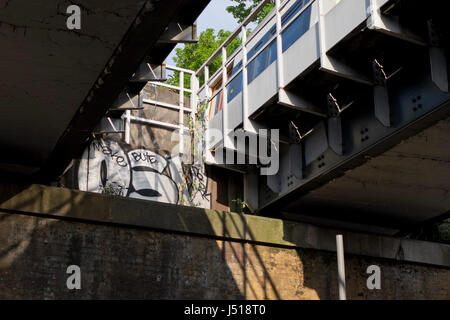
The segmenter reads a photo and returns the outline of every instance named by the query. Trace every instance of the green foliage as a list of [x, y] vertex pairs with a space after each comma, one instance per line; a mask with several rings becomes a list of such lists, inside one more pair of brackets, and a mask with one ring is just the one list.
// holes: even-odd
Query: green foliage
[[233, 200], [232, 201], [234, 204], [235, 202], [235, 209], [237, 213], [251, 214], [252, 213], [250, 207], [246, 202], [241, 199], [237, 198], [239, 199]]
[[[197, 71], [218, 48], [231, 34], [231, 31], [220, 30], [216, 33], [214, 29], [210, 28], [201, 33], [197, 43], [193, 44], [185, 44], [184, 48], [177, 48], [174, 60], [177, 67]], [[262, 0], [231, 0], [237, 4], [227, 7], [226, 10], [230, 13], [241, 23]], [[262, 21], [267, 14], [271, 11], [274, 6], [273, 2], [269, 2], [258, 15], [256, 19], [258, 23]], [[230, 56], [242, 43], [240, 38], [236, 37], [227, 48], [227, 55]], [[210, 66], [210, 75], [214, 74], [222, 65], [222, 60], [220, 55]], [[179, 85], [179, 73], [176, 72], [173, 77], [167, 81], [173, 85]], [[190, 80], [188, 76], [184, 76], [184, 88], [190, 88]], [[200, 77], [200, 86], [202, 86], [204, 81], [204, 77]]]
[[[190, 139], [189, 144], [191, 148], [191, 161], [193, 161], [196, 150], [194, 146], [203, 145], [205, 140], [206, 122], [204, 114], [208, 103], [204, 102], [198, 105], [195, 114], [195, 120], [190, 118], [187, 124], [190, 134]], [[203, 193], [205, 188], [201, 185], [197, 183], [191, 173], [192, 164], [183, 164], [183, 172], [186, 182], [179, 183], [178, 186], [181, 205], [189, 205], [198, 207], [201, 205], [193, 203], [196, 193]], [[202, 154], [200, 166], [204, 168], [204, 155]], [[186, 190], [188, 190], [188, 198], [186, 203], [184, 196]]]
[[[219, 47], [232, 33], [229, 31], [220, 30], [216, 33], [213, 29], [207, 29], [200, 34], [198, 41], [198, 43], [192, 44], [185, 44], [184, 48], [176, 48], [176, 55], [174, 59], [176, 66], [187, 69], [197, 71]], [[241, 39], [238, 37], [233, 40], [227, 48], [227, 56], [231, 55], [241, 44]], [[221, 55], [210, 65], [210, 76], [221, 67], [222, 63]], [[174, 85], [179, 85], [179, 73], [175, 73], [173, 78], [168, 81], [170, 83]], [[185, 88], [190, 88], [190, 79], [186, 75], [184, 80], [185, 84]], [[200, 86], [202, 86], [204, 80], [202, 76], [200, 80], [201, 81]]]
[[[262, 0], [231, 0], [236, 3], [236, 5], [227, 7], [226, 10], [233, 15], [234, 18], [238, 20], [239, 23], [243, 22], [245, 19]], [[259, 14], [257, 15], [256, 22], [261, 22], [267, 15], [271, 11], [274, 6], [273, 2], [269, 2]]]
[[[204, 145], [206, 139], [205, 135], [206, 129], [206, 124], [205, 113], [207, 109], [207, 102], [203, 101], [197, 106], [194, 118], [196, 120], [189, 118], [187, 125], [188, 126], [191, 138], [190, 144], [191, 150], [191, 156], [194, 157], [196, 151], [195, 147], [200, 145]], [[194, 158], [190, 159], [194, 161]], [[202, 157], [202, 161], [204, 160]]]
[[[231, 31], [220, 30], [216, 33], [214, 29], [209, 28], [201, 33], [196, 44], [185, 44], [183, 48], [176, 48], [174, 61], [177, 67], [197, 71], [232, 33]], [[195, 115], [195, 121], [189, 120], [188, 127], [191, 134], [191, 148], [205, 139], [204, 134], [206, 127], [204, 114], [208, 104], [204, 102], [197, 107], [197, 111]], [[253, 0], [249, 1], [241, 0], [231, 0], [238, 3], [234, 6], [227, 7], [227, 11], [229, 12], [241, 23], [262, 0]], [[186, 189], [190, 189], [193, 194], [198, 191], [203, 191], [203, 187], [199, 186], [192, 180], [179, 185], [181, 204], [184, 204], [183, 196]], [[227, 47], [227, 56], [232, 55], [235, 50], [241, 46], [242, 42], [241, 37], [236, 37]], [[238, 212], [243, 213], [251, 213], [251, 210], [247, 203], [239, 199], [232, 201], [236, 204]], [[222, 65], [222, 59], [220, 54], [212, 63], [209, 67], [209, 72], [212, 76]], [[269, 2], [256, 18], [259, 23], [273, 8], [274, 4]], [[176, 71], [173, 77], [167, 82], [178, 87], [180, 83], [180, 74]], [[184, 88], [190, 88], [190, 80], [188, 76], [184, 76]], [[204, 77], [200, 77], [200, 86], [204, 85]], [[184, 168], [185, 176], [188, 176], [188, 167]], [[189, 203], [193, 200], [190, 194], [188, 201]], [[195, 150], [191, 149], [192, 155], [194, 154]]]
[[449, 244], [450, 244], [450, 219], [446, 219], [445, 221], [440, 224], [438, 224], [438, 229], [439, 239], [443, 242]]
[[426, 241], [437, 242], [441, 243], [450, 244], [450, 217], [441, 221], [437, 221], [428, 223], [421, 226], [417, 229], [409, 232], [404, 235], [407, 238]]

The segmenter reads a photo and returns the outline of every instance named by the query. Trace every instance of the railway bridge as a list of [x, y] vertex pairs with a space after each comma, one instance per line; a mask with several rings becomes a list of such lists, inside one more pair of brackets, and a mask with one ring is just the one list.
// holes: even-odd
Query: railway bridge
[[[206, 164], [237, 172], [241, 176], [245, 203], [260, 214], [329, 225], [391, 233], [441, 217], [450, 211], [449, 183], [450, 179], [448, 64], [449, 28], [442, 1], [423, 2], [416, 0], [276, 0], [274, 8], [251, 33], [248, 27], [268, 2], [263, 0], [199, 70], [186, 70], [164, 65], [164, 59], [177, 43], [196, 42], [196, 19], [209, 1], [173, 0], [173, 6], [153, 1], [129, 1], [124, 7], [115, 2], [109, 11], [100, 10], [101, 3], [83, 6], [87, 14], [82, 32], [65, 32], [57, 27], [65, 24], [65, 15], [50, 15], [55, 4], [35, 8], [33, 18], [13, 14], [27, 7], [24, 1], [13, 1], [0, 11], [0, 28], [6, 36], [0, 55], [3, 73], [0, 101], [2, 106], [19, 102], [20, 108], [4, 107], [0, 123], [0, 177], [48, 184], [64, 174], [74, 158], [79, 158], [93, 134], [109, 126], [130, 142], [130, 122], [143, 120], [132, 116], [132, 112], [147, 103], [158, 104], [179, 112], [179, 122], [169, 127], [180, 132], [181, 138], [188, 129], [188, 116], [195, 120], [199, 105], [207, 106], [204, 116], [209, 131], [221, 134], [206, 137]], [[254, 164], [255, 155], [248, 144], [273, 129], [279, 130], [278, 136], [270, 136], [269, 150], [274, 143], [280, 169], [274, 175], [260, 176], [261, 162]], [[164, 86], [190, 97], [189, 107], [182, 98], [177, 106], [155, 101], [145, 101], [141, 89], [149, 82], [156, 86]], [[224, 164], [217, 160], [226, 151], [248, 159], [241, 165]], [[166, 84], [166, 68], [180, 73], [180, 87]], [[239, 36], [243, 44], [231, 54], [226, 48]], [[238, 130], [248, 137], [245, 148], [233, 137]], [[217, 59], [222, 59], [222, 67], [213, 74], [209, 67]], [[168, 126], [164, 123], [146, 121], [155, 126]], [[185, 153], [183, 142], [179, 151]]]
[[[220, 134], [210, 134], [207, 140], [206, 163], [243, 173], [245, 201], [252, 208], [262, 214], [277, 212], [284, 218], [328, 224], [357, 227], [361, 224], [376, 226], [387, 232], [434, 219], [449, 212], [450, 150], [448, 63], [448, 24], [441, 2], [374, 0], [367, 1], [341, 0], [277, 0], [271, 13], [249, 34], [248, 26], [268, 1], [263, 1], [203, 65], [199, 70], [174, 70], [191, 79], [189, 88], [182, 86], [174, 89], [191, 94], [191, 105], [207, 103], [206, 117], [208, 129]], [[259, 176], [260, 164], [248, 164], [258, 156], [250, 151], [251, 136], [259, 137], [268, 129], [279, 129], [279, 137], [271, 138], [279, 147], [280, 170], [275, 175]], [[219, 160], [227, 150], [247, 157], [246, 165], [228, 165]], [[227, 56], [227, 46], [239, 36], [243, 45]], [[248, 137], [246, 148], [234, 136], [238, 129]], [[222, 67], [211, 75], [209, 66], [217, 59], [222, 59]], [[180, 113], [189, 112], [194, 116], [196, 110], [179, 108]], [[180, 115], [180, 128], [186, 127]]]
[[[166, 66], [164, 60], [177, 44], [196, 42], [196, 19], [210, 0], [76, 0], [83, 13], [81, 31], [67, 30], [65, 9], [75, 1], [0, 1], [0, 299], [335, 299], [343, 282], [342, 253], [336, 260], [336, 233], [343, 235], [347, 270], [346, 287], [349, 299], [449, 299], [450, 245], [398, 236], [399, 231], [445, 216], [450, 210], [450, 115], [448, 86], [449, 30], [445, 1], [393, 0], [275, 0], [275, 9], [250, 33], [250, 24], [268, 1], [264, 0], [198, 71]], [[205, 160], [209, 169], [216, 169], [229, 180], [240, 179], [246, 204], [259, 215], [242, 214], [215, 208], [179, 206], [176, 176], [184, 183], [174, 159], [143, 149], [132, 139], [137, 123], [170, 129], [182, 139], [195, 121], [206, 125]], [[86, 192], [101, 186], [87, 183], [107, 180], [107, 173], [128, 183], [130, 198]], [[85, 190], [79, 191], [57, 185], [84, 153]], [[259, 175], [265, 163], [253, 163], [256, 156], [252, 141], [276, 154], [280, 166], [276, 175]], [[161, 118], [139, 118], [136, 114], [148, 112], [148, 105], [172, 110], [170, 123]], [[367, 285], [368, 270], [377, 265], [382, 273], [381, 290], [372, 290]], [[70, 266], [78, 266], [83, 277], [80, 291], [67, 287]], [[148, 84], [171, 89], [166, 101], [145, 92]], [[237, 165], [222, 163], [219, 155], [227, 152], [247, 161]], [[180, 73], [180, 86], [166, 83], [166, 69]], [[92, 135], [108, 135], [125, 141], [110, 140], [110, 145], [97, 144]], [[232, 53], [226, 47], [239, 36], [243, 45]], [[186, 155], [190, 150], [181, 142], [175, 156]], [[215, 72], [209, 68], [216, 59], [222, 59], [222, 67]], [[168, 145], [166, 131], [148, 138], [163, 137], [159, 143]], [[237, 131], [245, 134], [248, 142], [233, 139]], [[160, 182], [162, 196], [150, 183]], [[205, 182], [203, 174], [196, 174], [197, 179]]]

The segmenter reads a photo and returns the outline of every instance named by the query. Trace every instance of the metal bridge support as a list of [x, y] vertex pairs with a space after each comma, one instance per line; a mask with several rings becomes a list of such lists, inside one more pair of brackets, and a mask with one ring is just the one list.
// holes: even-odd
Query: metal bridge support
[[343, 155], [344, 154], [343, 145], [344, 143], [343, 138], [342, 123], [342, 119], [338, 116], [334, 117], [330, 117], [328, 120], [328, 136], [329, 144], [331, 148], [335, 153], [339, 155]]
[[250, 170], [244, 174], [244, 199], [245, 203], [249, 206], [252, 212], [257, 210], [259, 206], [259, 173], [255, 168], [254, 170]]
[[290, 135], [289, 138], [289, 158], [290, 172], [298, 179], [303, 179], [303, 154], [301, 140], [301, 136], [297, 128], [292, 121], [289, 126]]
[[298, 94], [293, 92], [291, 92], [285, 89], [280, 89], [278, 95], [278, 103], [285, 106], [299, 111], [304, 112], [310, 113], [322, 117], [327, 117], [326, 112], [319, 106], [305, 99]]
[[448, 73], [448, 68], [447, 61], [444, 49], [442, 47], [442, 33], [433, 21], [429, 20], [427, 22], [429, 34], [429, 42], [430, 46], [429, 50], [430, 58], [431, 70], [431, 74], [432, 80], [441, 91], [445, 92], [449, 92]]
[[382, 65], [375, 59], [373, 62], [374, 78], [375, 85], [373, 90], [374, 94], [374, 102], [375, 116], [384, 126], [389, 127], [391, 126], [391, 114], [389, 98], [387, 87], [387, 81], [388, 77]]
[[161, 43], [197, 43], [197, 31], [196, 33], [197, 26], [195, 22], [193, 25], [188, 25], [177, 22], [172, 22], [168, 27], [158, 42]]
[[162, 81], [162, 82], [167, 80], [166, 71], [166, 64], [158, 65], [152, 64], [149, 62], [141, 63], [138, 69], [129, 82], [137, 82], [158, 81]]
[[382, 14], [377, 4], [378, 0], [371, 0], [371, 4], [368, 12], [370, 15], [367, 22], [367, 27], [372, 30], [386, 34], [399, 39], [423, 46], [427, 46], [427, 41], [417, 34], [406, 27], [400, 23], [399, 17], [393, 16], [387, 16]]
[[[372, 85], [372, 81], [359, 71], [354, 69], [350, 66], [345, 64], [338, 60], [328, 54], [327, 45], [327, 36], [326, 15], [325, 0], [318, 0], [319, 12], [319, 35], [320, 57], [320, 70], [333, 74], [337, 76], [352, 80], [363, 84]], [[349, 10], [355, 5], [355, 2], [348, 2], [342, 2], [342, 4], [349, 7], [347, 11], [349, 15], [353, 10]], [[363, 4], [360, 2], [356, 2], [356, 3], [359, 6]], [[342, 9], [345, 11], [345, 8]], [[349, 16], [349, 20], [351, 17]]]
[[[210, 86], [222, 79], [222, 87], [214, 92], [216, 96], [223, 90], [223, 118], [212, 124], [223, 136], [208, 144], [206, 154], [207, 164], [222, 165], [224, 159], [216, 156], [227, 152], [242, 159], [251, 155], [242, 153], [229, 136], [233, 129], [242, 127], [245, 134], [264, 135], [258, 130], [281, 127], [282, 141], [280, 152], [280, 173], [258, 180], [254, 172], [259, 167], [249, 162], [242, 170], [247, 172], [245, 201], [263, 211], [288, 203], [289, 210], [293, 210], [291, 204], [307, 197], [308, 193], [363, 163], [367, 157], [373, 157], [385, 151], [390, 143], [398, 143], [397, 139], [408, 136], [417, 123], [426, 123], [425, 119], [448, 104], [448, 80], [446, 55], [447, 37], [442, 40], [433, 21], [429, 21], [427, 31], [425, 17], [416, 26], [412, 23], [420, 13], [397, 6], [397, 2], [386, 0], [355, 1], [351, 0], [319, 0], [308, 2], [282, 27], [282, 16], [294, 1], [275, 1], [275, 9], [265, 22], [272, 25], [263, 25], [252, 35], [247, 38], [247, 26], [268, 1], [264, 0], [195, 74], [196, 82], [203, 72], [205, 76], [205, 87], [193, 89], [193, 96], [197, 93], [209, 103], [213, 100]], [[272, 86], [264, 98], [252, 100], [256, 81], [248, 85], [250, 64], [275, 40], [277, 45], [276, 74], [274, 64], [262, 71]], [[242, 71], [242, 110], [242, 124], [228, 115], [227, 85], [237, 77]], [[296, 19], [310, 28], [283, 52], [283, 33]], [[269, 40], [248, 60], [249, 44], [275, 25], [277, 34], [270, 33]], [[227, 61], [226, 47], [240, 34], [244, 40], [241, 48], [242, 68], [236, 67], [240, 57], [238, 51]], [[220, 55], [223, 61], [221, 69], [210, 78], [208, 66]], [[292, 70], [285, 68], [283, 57], [293, 64]], [[296, 61], [296, 52], [305, 52], [301, 57], [306, 61]], [[228, 79], [228, 72], [234, 62], [233, 75]], [[257, 195], [250, 192], [250, 187], [260, 191]], [[235, 100], [228, 106], [240, 108]], [[308, 8], [311, 16], [304, 14]], [[424, 37], [428, 30], [429, 40]], [[223, 165], [232, 170], [233, 166]]]

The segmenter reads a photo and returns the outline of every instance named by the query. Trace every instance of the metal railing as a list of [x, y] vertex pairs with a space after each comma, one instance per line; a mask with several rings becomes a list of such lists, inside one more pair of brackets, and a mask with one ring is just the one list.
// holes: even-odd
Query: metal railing
[[[257, 16], [271, 0], [263, 0], [225, 41], [219, 47], [200, 68], [195, 74], [198, 83], [201, 75], [204, 75], [204, 85], [195, 92], [199, 95], [204, 89], [208, 106], [218, 93], [222, 91], [222, 110], [227, 110], [228, 100], [228, 92], [226, 88], [230, 83], [236, 77], [242, 72], [242, 109], [243, 127], [245, 131], [255, 132], [255, 128], [249, 118], [248, 93], [248, 68], [251, 62], [264, 50], [276, 39], [277, 43], [277, 82], [279, 88], [283, 88], [284, 84], [283, 77], [283, 67], [282, 44], [281, 34], [282, 30], [281, 21], [281, 12], [284, 8], [291, 0], [284, 0], [282, 4], [280, 0], [274, 0], [275, 7], [248, 37], [248, 25], [253, 22]], [[269, 40], [252, 58], [248, 59], [248, 53], [247, 46], [264, 28], [276, 16], [276, 35]], [[228, 127], [228, 113], [223, 111], [222, 121], [224, 144], [224, 148], [234, 148], [229, 134], [232, 129]], [[242, 53], [242, 66], [228, 79], [228, 68], [238, 53]], [[226, 48], [240, 35], [243, 43], [228, 59]], [[220, 54], [222, 58], [222, 67], [210, 78], [209, 71], [209, 67]], [[211, 80], [218, 78], [221, 73], [222, 75], [221, 87], [217, 89], [216, 95], [211, 94]], [[206, 158], [210, 158], [209, 154]]]
[[[257, 56], [256, 54], [248, 61], [248, 57], [247, 46], [250, 42], [272, 19], [275, 14], [281, 19], [280, 10], [291, 0], [285, 0], [281, 7], [280, 0], [275, 0], [275, 4], [276, 10], [272, 10], [271, 12], [249, 37], [247, 37], [247, 27], [257, 16], [271, 0], [263, 0], [238, 27], [219, 47], [200, 68], [195, 74], [199, 82], [200, 75], [204, 75], [204, 84], [197, 92], [197, 96], [204, 90], [208, 104], [213, 100], [218, 93], [223, 92], [222, 100], [223, 104], [222, 110], [226, 110], [228, 102], [227, 92], [226, 88], [232, 80], [242, 72], [243, 78], [242, 84], [243, 104], [242, 108], [244, 124], [244, 130], [251, 131], [252, 129], [248, 118], [249, 114], [248, 109], [248, 74], [247, 70], [248, 66]], [[229, 65], [233, 60], [236, 55], [242, 52], [242, 58], [243, 60], [242, 67], [237, 70], [233, 76], [228, 79], [228, 69]], [[228, 137], [228, 134], [231, 129], [227, 127], [228, 119], [227, 112], [223, 112], [222, 124], [224, 129], [224, 145], [230, 148], [232, 143]], [[226, 48], [241, 34], [242, 44], [227, 60], [227, 53]], [[220, 54], [222, 58], [222, 66], [210, 79], [209, 71], [209, 67]], [[213, 80], [221, 73], [222, 75], [222, 84], [214, 96], [211, 92], [211, 80]], [[281, 49], [281, 38], [278, 43]], [[279, 75], [282, 76], [282, 69]], [[271, 43], [272, 39], [265, 47]]]
[[[131, 129], [131, 123], [140, 123], [152, 125], [172, 130], [179, 130], [179, 153], [184, 155], [184, 136], [185, 132], [189, 132], [189, 127], [186, 126], [185, 121], [185, 112], [189, 112], [192, 122], [195, 123], [195, 114], [198, 102], [197, 92], [198, 84], [198, 79], [195, 75], [195, 71], [172, 66], [166, 66], [166, 69], [179, 73], [179, 86], [172, 85], [162, 82], [153, 81], [149, 83], [155, 87], [155, 95], [157, 86], [158, 87], [162, 87], [177, 91], [179, 95], [179, 101], [178, 105], [158, 101], [157, 97], [155, 96], [155, 100], [149, 99], [143, 99], [143, 103], [178, 111], [179, 115], [178, 124], [176, 124], [139, 117], [133, 116], [132, 117], [130, 109], [126, 111], [123, 117], [125, 124], [125, 141], [128, 145], [130, 143]], [[185, 107], [185, 93], [190, 93], [190, 107]], [[185, 87], [184, 79], [186, 75], [190, 76], [190, 89]]]
[[[263, 0], [235, 30], [216, 50], [199, 69], [195, 71], [170, 66], [166, 69], [180, 73], [180, 81], [178, 86], [153, 81], [152, 84], [178, 91], [180, 95], [180, 105], [172, 105], [147, 99], [143, 102], [154, 104], [179, 111], [179, 119], [180, 139], [184, 130], [188, 129], [184, 126], [184, 111], [191, 112], [191, 118], [195, 123], [195, 115], [200, 98], [204, 97], [209, 108], [213, 108], [211, 102], [221, 94], [222, 124], [223, 147], [233, 149], [233, 144], [230, 137], [231, 127], [228, 120], [228, 93], [227, 86], [242, 73], [242, 122], [244, 131], [256, 133], [259, 126], [250, 119], [249, 92], [249, 72], [251, 65], [260, 54], [276, 41], [276, 88], [280, 94], [285, 92], [286, 81], [291, 82], [292, 75], [286, 73], [283, 48], [283, 33], [309, 9], [317, 4], [315, 18], [318, 24], [318, 29], [317, 45], [319, 49], [320, 69], [327, 72], [364, 83], [364, 79], [360, 74], [356, 74], [350, 69], [338, 63], [327, 54], [328, 48], [325, 24], [325, 15], [341, 1], [311, 0], [302, 2], [301, 7], [296, 9], [295, 13], [285, 21], [283, 15], [289, 13], [289, 4], [295, 4], [296, 0]], [[275, 32], [256, 52], [252, 52], [249, 59], [249, 45], [264, 31], [269, 24], [273, 23], [275, 18]], [[249, 36], [248, 27], [269, 2], [274, 3], [274, 8], [263, 20]], [[227, 47], [240, 36], [243, 43], [228, 58]], [[372, 10], [367, 15], [379, 15], [376, 9], [388, 0], [370, 0]], [[222, 65], [211, 77], [210, 73], [210, 67], [220, 56], [222, 60]], [[233, 73], [229, 76], [229, 70], [238, 55], [242, 56], [242, 65], [234, 68]], [[185, 93], [189, 93], [191, 97], [191, 108], [185, 108], [183, 98]], [[187, 74], [191, 77], [190, 88], [184, 88], [184, 79]], [[212, 92], [213, 85], [221, 80], [221, 84]], [[205, 83], [200, 87], [200, 79], [203, 75]], [[130, 117], [127, 111], [126, 119], [139, 120]], [[180, 146], [180, 152], [183, 153], [184, 146]], [[154, 125], [164, 126], [161, 122]], [[173, 124], [169, 126], [173, 128]]]

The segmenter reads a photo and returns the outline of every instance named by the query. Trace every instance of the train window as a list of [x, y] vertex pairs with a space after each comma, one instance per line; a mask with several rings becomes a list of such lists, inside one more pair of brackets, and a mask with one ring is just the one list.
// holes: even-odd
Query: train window
[[253, 48], [249, 50], [247, 57], [249, 61], [257, 52], [259, 50], [270, 40], [270, 38], [274, 36], [276, 32], [276, 26], [273, 26], [261, 39]]
[[[248, 79], [248, 85], [256, 78], [269, 66], [277, 60], [277, 50], [276, 39], [271, 44], [256, 57], [247, 67]], [[309, 29], [310, 25], [311, 11], [311, 7], [308, 7], [283, 33], [282, 42], [283, 52], [285, 51]], [[282, 26], [286, 25], [310, 0], [297, 0], [295, 4], [282, 16]], [[250, 60], [276, 33], [276, 26], [273, 26], [247, 54], [248, 60]], [[227, 87], [228, 93], [228, 102], [237, 96], [242, 90], [242, 71], [241, 74], [231, 81]], [[216, 104], [214, 115], [222, 109], [222, 98], [221, 100], [222, 93], [215, 98]], [[233, 67], [231, 74], [232, 75], [236, 74], [242, 67], [242, 60]]]
[[[223, 90], [221, 90], [222, 86], [222, 77], [220, 77], [218, 81], [214, 86], [212, 91], [213, 97], [220, 89], [220, 93], [219, 93], [211, 100], [209, 110], [209, 119], [211, 119], [218, 113], [223, 110]], [[227, 78], [231, 78], [230, 77], [232, 73], [232, 70], [228, 70], [228, 73]], [[229, 98], [228, 101], [230, 101]]]
[[231, 76], [232, 76], [238, 72], [239, 72], [239, 71], [242, 67], [243, 66], [242, 61], [242, 60], [234, 66], [232, 71]]
[[227, 87], [228, 93], [228, 102], [232, 101], [238, 94], [242, 92], [242, 83], [243, 79], [242, 76], [242, 72], [240, 72], [229, 84]]
[[304, 34], [308, 31], [310, 27], [311, 13], [311, 7], [310, 7], [304, 11], [283, 33], [282, 37], [283, 51], [284, 52], [289, 48]]
[[249, 76], [249, 83], [253, 81], [256, 78], [265, 70], [267, 66], [267, 62], [268, 48], [266, 48], [251, 62], [252, 68], [252, 72]]
[[216, 96], [211, 100], [210, 104], [210, 108], [209, 119], [212, 119], [218, 112], [222, 110], [222, 90], [220, 93], [216, 94], [221, 88], [222, 84], [222, 83], [221, 79], [212, 89], [212, 93], [214, 97], [214, 95]]
[[255, 65], [254, 70], [254, 75], [252, 75], [256, 78], [258, 76], [265, 70], [267, 61], [267, 56], [268, 50], [267, 48], [263, 50], [254, 61]]
[[247, 69], [248, 85], [251, 81], [249, 80], [252, 78], [253, 70], [254, 69], [253, 66], [254, 65], [253, 62], [249, 64], [248, 65]]
[[262, 46], [263, 45], [263, 41], [261, 39], [250, 51], [249, 49], [248, 56], [248, 60], [250, 60]]
[[268, 65], [269, 66], [274, 62], [276, 61], [277, 57], [277, 44], [276, 39], [270, 44], [269, 48], [269, 52]]
[[210, 106], [209, 119], [211, 120], [216, 114], [222, 110], [223, 104], [222, 97], [223, 99], [223, 93], [221, 89], [220, 93], [215, 96], [214, 99], [211, 100]]
[[309, 3], [309, 0], [297, 0], [287, 11], [282, 17], [282, 26], [286, 25], [305, 5]]
[[270, 36], [268, 37], [270, 38], [274, 36], [276, 32], [276, 26], [273, 26], [269, 31]]
[[223, 108], [223, 91], [221, 90], [219, 95], [217, 99], [216, 99], [217, 101], [215, 107], [215, 114], [216, 114], [222, 110]]

